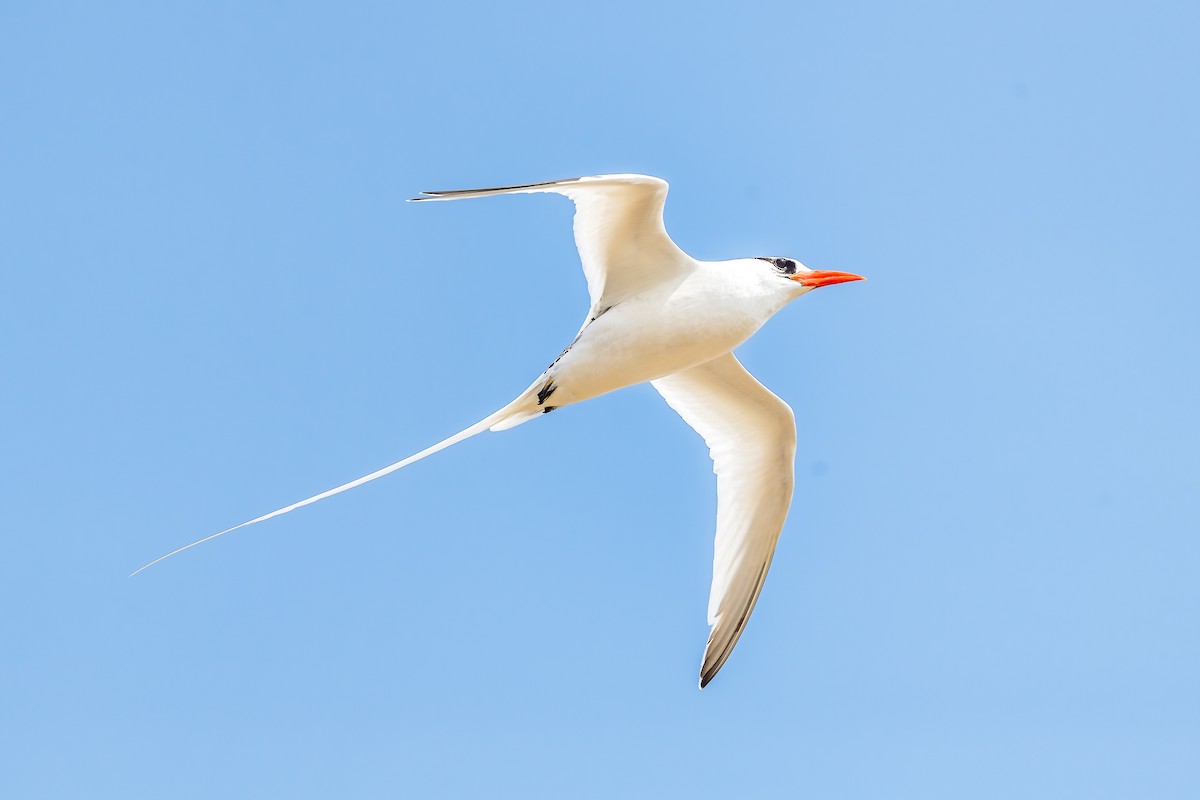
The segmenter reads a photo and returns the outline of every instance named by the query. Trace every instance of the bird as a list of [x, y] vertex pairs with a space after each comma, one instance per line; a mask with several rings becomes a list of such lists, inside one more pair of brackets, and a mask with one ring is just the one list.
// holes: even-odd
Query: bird
[[201, 543], [290, 512], [377, 479], [485, 431], [503, 431], [552, 412], [619, 389], [647, 382], [706, 442], [717, 478], [717, 515], [712, 578], [707, 613], [710, 630], [701, 663], [699, 685], [703, 690], [728, 660], [760, 596], [793, 497], [796, 426], [792, 408], [747, 372], [732, 352], [783, 307], [815, 288], [864, 279], [855, 273], [811, 269], [793, 258], [770, 256], [701, 262], [681, 250], [665, 231], [663, 212], [669, 184], [659, 177], [635, 174], [610, 174], [490, 188], [423, 192], [411, 202], [445, 201], [513, 194], [550, 193], [563, 195], [575, 203], [573, 231], [591, 303], [577, 336], [516, 399], [469, 427], [409, 457], [347, 483], [185, 545], [140, 567], [134, 574]]

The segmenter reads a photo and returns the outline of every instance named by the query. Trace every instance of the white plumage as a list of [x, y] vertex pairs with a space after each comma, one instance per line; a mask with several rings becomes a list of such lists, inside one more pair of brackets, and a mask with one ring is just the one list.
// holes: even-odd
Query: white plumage
[[574, 231], [592, 303], [577, 338], [519, 397], [482, 421], [408, 458], [363, 477], [189, 544], [144, 565], [140, 570], [205, 541], [288, 512], [379, 478], [485, 430], [505, 430], [552, 410], [648, 380], [675, 411], [706, 440], [718, 478], [717, 527], [708, 620], [712, 628], [701, 667], [700, 686], [705, 686], [723, 665], [740, 636], [760, 594], [793, 495], [796, 428], [791, 409], [743, 368], [731, 352], [787, 303], [818, 286], [861, 279], [849, 273], [811, 270], [791, 259], [762, 257], [719, 262], [697, 262], [677, 247], [664, 230], [662, 211], [669, 185], [661, 179], [640, 175], [607, 175], [500, 188], [425, 193], [415, 200], [448, 200], [514, 193], [550, 192], [565, 195], [575, 203]]

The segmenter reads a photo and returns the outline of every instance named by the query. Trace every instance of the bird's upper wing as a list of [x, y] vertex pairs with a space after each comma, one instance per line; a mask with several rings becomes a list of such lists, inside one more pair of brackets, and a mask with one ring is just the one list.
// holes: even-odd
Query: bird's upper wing
[[706, 440], [718, 479], [718, 506], [713, 577], [707, 619], [712, 627], [701, 670], [700, 687], [704, 687], [724, 664], [737, 641], [761, 591], [793, 495], [796, 430], [792, 409], [749, 374], [731, 352], [698, 366], [651, 383], [672, 408]]
[[447, 200], [504, 194], [548, 192], [565, 195], [575, 203], [574, 233], [588, 285], [593, 314], [635, 295], [654, 285], [690, 270], [692, 261], [667, 235], [663, 221], [663, 208], [668, 189], [667, 181], [646, 175], [625, 174], [584, 177], [524, 185], [481, 189], [422, 192], [424, 196], [413, 200]]

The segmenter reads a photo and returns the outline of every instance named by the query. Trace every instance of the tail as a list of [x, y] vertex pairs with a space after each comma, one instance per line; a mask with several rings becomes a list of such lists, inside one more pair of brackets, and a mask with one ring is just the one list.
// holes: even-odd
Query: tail
[[539, 415], [539, 410], [529, 410], [532, 386], [516, 400], [493, 414], [462, 431], [409, 457], [350, 482], [229, 528], [186, 545], [157, 558], [131, 573], [131, 577], [153, 565], [186, 550], [242, 528], [276, 517], [354, 488], [389, 474], [487, 430], [505, 430]]

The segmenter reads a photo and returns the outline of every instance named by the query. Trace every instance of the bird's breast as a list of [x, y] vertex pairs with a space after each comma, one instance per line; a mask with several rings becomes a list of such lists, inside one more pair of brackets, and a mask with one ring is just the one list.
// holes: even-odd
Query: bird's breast
[[769, 318], [770, 313], [731, 297], [679, 287], [676, 291], [649, 295], [612, 306], [584, 328], [579, 337], [548, 371], [556, 387], [555, 400], [557, 405], [578, 402], [621, 388], [670, 375], [729, 352], [747, 339]]

